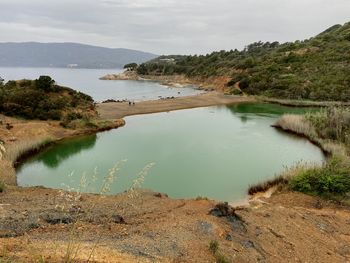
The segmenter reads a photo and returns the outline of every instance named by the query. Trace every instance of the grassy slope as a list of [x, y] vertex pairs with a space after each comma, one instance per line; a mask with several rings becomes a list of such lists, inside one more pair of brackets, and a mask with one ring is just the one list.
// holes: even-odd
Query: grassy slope
[[[307, 40], [281, 44], [277, 42], [269, 43], [260, 42], [249, 45], [242, 51], [235, 50], [214, 52], [204, 56], [164, 56], [138, 66], [138, 73], [144, 75], [170, 75], [181, 74], [191, 77], [201, 77], [226, 76], [232, 78], [226, 85], [233, 88], [237, 82], [241, 88], [249, 94], [291, 99], [300, 99], [346, 101], [350, 99], [350, 22], [342, 26], [340, 25], [333, 26], [317, 36]], [[171, 58], [175, 61], [164, 61], [165, 58]]]

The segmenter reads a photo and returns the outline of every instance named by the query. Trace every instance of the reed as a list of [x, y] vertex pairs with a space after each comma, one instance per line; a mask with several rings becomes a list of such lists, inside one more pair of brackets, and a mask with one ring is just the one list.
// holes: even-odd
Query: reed
[[305, 117], [301, 115], [296, 115], [286, 114], [279, 118], [273, 126], [282, 129], [282, 130], [292, 132], [296, 134], [301, 135], [313, 140], [316, 140], [317, 136], [317, 133], [315, 129], [312, 125]]

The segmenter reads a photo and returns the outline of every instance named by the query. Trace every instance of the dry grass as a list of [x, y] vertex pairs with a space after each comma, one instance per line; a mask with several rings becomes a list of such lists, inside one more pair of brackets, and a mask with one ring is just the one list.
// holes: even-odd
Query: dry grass
[[274, 126], [283, 129], [281, 130], [292, 132], [306, 137], [312, 140], [316, 140], [317, 136], [317, 133], [314, 127], [306, 120], [304, 116], [300, 115], [296, 115], [286, 114], [279, 118], [274, 125]]
[[45, 137], [47, 138], [43, 138], [28, 140], [24, 140], [13, 143], [11, 146], [6, 149], [5, 159], [13, 163], [15, 163], [20, 157], [29, 152], [35, 152], [39, 150], [46, 145], [52, 142], [52, 139], [49, 137]]
[[[311, 123], [309, 119], [311, 115], [307, 117], [300, 115], [293, 115], [287, 114], [279, 118], [273, 126], [288, 132], [294, 133], [301, 136], [305, 137], [318, 146], [327, 154], [331, 156], [336, 156], [347, 157], [347, 151], [345, 145], [339, 142], [334, 140], [324, 139], [320, 138], [318, 130], [316, 131], [315, 126]], [[313, 116], [317, 116], [322, 113], [313, 113], [312, 117]], [[338, 127], [332, 127], [335, 129]]]

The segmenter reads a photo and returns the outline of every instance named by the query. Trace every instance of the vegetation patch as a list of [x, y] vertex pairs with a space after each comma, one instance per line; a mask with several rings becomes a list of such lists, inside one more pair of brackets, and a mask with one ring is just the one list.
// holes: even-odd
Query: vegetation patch
[[224, 255], [219, 252], [219, 245], [218, 241], [214, 240], [211, 240], [209, 244], [209, 250], [213, 255], [215, 258], [215, 262], [218, 263], [228, 263], [229, 261]]
[[257, 192], [263, 191], [274, 185], [287, 184], [293, 190], [309, 194], [346, 202], [350, 201], [350, 160], [349, 156], [350, 138], [350, 109], [343, 107], [329, 107], [318, 112], [308, 113], [303, 116], [287, 115], [282, 116], [277, 122], [275, 126], [282, 128], [284, 130], [293, 132], [305, 136], [318, 144], [324, 151], [331, 154], [326, 163], [321, 166], [308, 167], [306, 166], [301, 167], [288, 175], [282, 175], [274, 180], [268, 181], [250, 188], [249, 193], [253, 194]]
[[55, 81], [48, 76], [41, 76], [35, 80], [29, 80], [9, 81], [5, 84], [0, 83], [0, 112], [8, 116], [20, 117], [27, 119], [54, 120], [62, 120], [62, 121], [94, 117], [96, 113], [93, 99], [90, 96], [72, 89], [60, 86], [55, 84]]
[[316, 167], [304, 170], [295, 176], [291, 178], [290, 182], [290, 186], [293, 190], [309, 194], [316, 195], [334, 199], [343, 198], [349, 198], [348, 194], [350, 193], [350, 167], [348, 161], [340, 158], [341, 157], [334, 157], [321, 167]]
[[346, 148], [350, 146], [350, 109], [345, 107], [331, 107], [322, 110], [319, 112], [305, 115], [307, 121], [308, 120], [317, 131], [318, 135], [321, 139], [331, 140], [339, 142], [345, 144]]

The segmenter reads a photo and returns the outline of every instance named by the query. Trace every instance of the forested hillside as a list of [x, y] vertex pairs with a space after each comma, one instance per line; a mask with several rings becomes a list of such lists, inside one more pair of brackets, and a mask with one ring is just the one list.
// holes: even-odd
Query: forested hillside
[[201, 77], [228, 76], [232, 79], [227, 84], [228, 89], [239, 86], [243, 91], [249, 94], [262, 95], [273, 97], [295, 99], [328, 100], [337, 100], [346, 101], [350, 100], [350, 22], [343, 25], [335, 25], [315, 37], [305, 40], [281, 44], [277, 42], [257, 42], [249, 45], [242, 51], [235, 50], [214, 52], [208, 55], [180, 56], [163, 56], [146, 63], [140, 65], [137, 70], [140, 75], [167, 75], [182, 74], [188, 77]]

